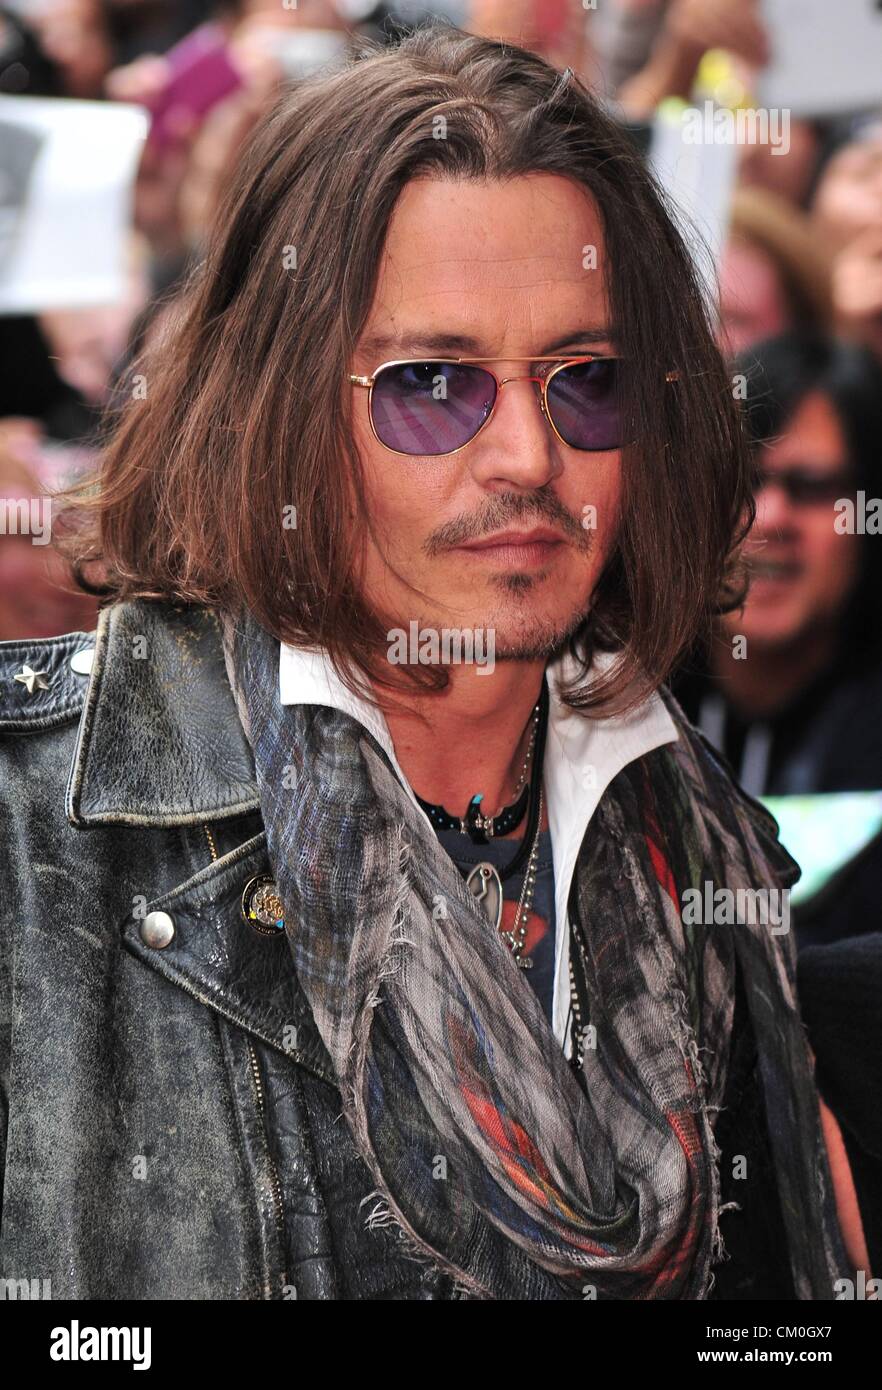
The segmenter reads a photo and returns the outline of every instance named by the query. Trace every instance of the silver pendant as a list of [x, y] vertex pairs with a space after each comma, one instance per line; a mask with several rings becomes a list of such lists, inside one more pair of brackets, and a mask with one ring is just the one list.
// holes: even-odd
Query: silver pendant
[[[494, 929], [499, 930], [502, 917], [503, 893], [501, 880], [495, 866], [483, 860], [472, 869], [466, 879], [466, 885], [472, 895], [481, 905]], [[512, 931], [505, 931], [500, 933], [511, 949], [519, 968], [526, 970], [533, 967], [532, 957], [517, 955], [514, 949], [515, 944]]]
[[466, 885], [472, 895], [481, 905], [494, 929], [498, 930], [501, 922], [503, 897], [502, 883], [496, 868], [484, 860], [478, 864], [471, 870], [466, 879]]

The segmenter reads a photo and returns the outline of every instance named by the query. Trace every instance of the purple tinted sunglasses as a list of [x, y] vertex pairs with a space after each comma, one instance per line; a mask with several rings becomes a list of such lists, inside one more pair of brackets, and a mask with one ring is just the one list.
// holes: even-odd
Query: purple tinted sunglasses
[[373, 435], [389, 450], [407, 456], [453, 455], [474, 439], [491, 418], [502, 387], [510, 381], [529, 380], [541, 386], [540, 407], [554, 432], [564, 445], [584, 451], [607, 451], [622, 447], [622, 432], [619, 393], [619, 357], [586, 355], [574, 357], [511, 358], [506, 360], [558, 365], [541, 367], [537, 375], [501, 378], [480, 364], [498, 358], [414, 359], [383, 363], [370, 377], [349, 375], [351, 384], [369, 389], [369, 416]]

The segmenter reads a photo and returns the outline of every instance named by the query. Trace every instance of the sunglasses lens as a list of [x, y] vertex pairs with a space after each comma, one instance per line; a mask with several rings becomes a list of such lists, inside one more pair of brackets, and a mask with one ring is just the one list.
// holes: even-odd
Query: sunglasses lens
[[547, 397], [548, 409], [557, 430], [567, 444], [579, 450], [600, 451], [619, 448], [621, 444], [620, 384], [617, 359], [599, 359], [567, 366], [555, 372], [548, 386]]
[[477, 366], [426, 361], [406, 363], [385, 368], [375, 378], [371, 401], [372, 422], [377, 436], [384, 445], [398, 452], [416, 456], [447, 454], [462, 447], [474, 437], [492, 410], [496, 394], [496, 382], [491, 374]]

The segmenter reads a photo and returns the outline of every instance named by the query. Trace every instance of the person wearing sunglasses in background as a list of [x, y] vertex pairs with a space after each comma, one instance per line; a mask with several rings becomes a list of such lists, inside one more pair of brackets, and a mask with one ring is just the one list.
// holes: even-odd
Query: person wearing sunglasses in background
[[686, 713], [725, 755], [745, 789], [753, 796], [882, 789], [882, 726], [876, 714], [882, 701], [882, 563], [877, 534], [882, 528], [882, 371], [867, 348], [793, 330], [753, 346], [733, 363], [733, 380], [744, 399], [745, 422], [755, 463], [756, 516], [744, 552], [752, 578], [746, 605], [722, 619], [706, 655], [689, 663], [673, 687]]
[[79, 495], [78, 571], [104, 595], [97, 633], [0, 645], [2, 754], [3, 978], [4, 1190], [0, 1248], [3, 1275], [51, 1274], [53, 1297], [378, 1299], [828, 1299], [867, 1262], [849, 1171], [825, 1137], [795, 994], [793, 946], [781, 919], [719, 925], [693, 910], [705, 884], [781, 895], [798, 875], [769, 815], [739, 790], [662, 685], [674, 663], [739, 590], [736, 548], [751, 486], [739, 419], [689, 257], [630, 144], [577, 81], [529, 53], [436, 24], [289, 92], [255, 133], [173, 329], [141, 367], [148, 389], [125, 407], [93, 490]]

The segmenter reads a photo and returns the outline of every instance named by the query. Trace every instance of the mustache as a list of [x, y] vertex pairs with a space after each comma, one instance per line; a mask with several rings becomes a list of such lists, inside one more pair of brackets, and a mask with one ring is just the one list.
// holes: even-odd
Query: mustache
[[480, 539], [504, 529], [508, 523], [535, 520], [554, 525], [578, 549], [586, 553], [591, 547], [592, 533], [570, 514], [553, 492], [540, 489], [527, 495], [511, 492], [491, 495], [479, 514], [453, 518], [432, 532], [423, 544], [424, 553], [430, 557], [435, 557], [466, 542]]

